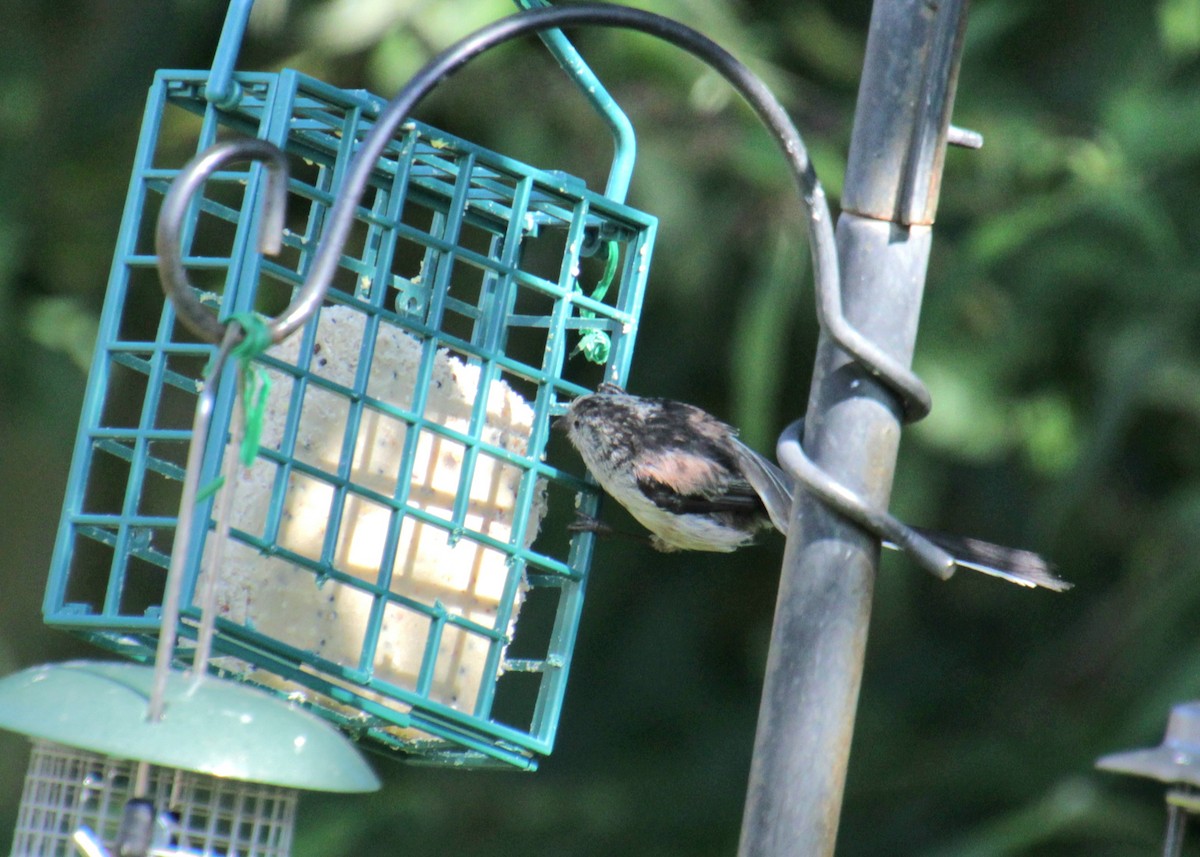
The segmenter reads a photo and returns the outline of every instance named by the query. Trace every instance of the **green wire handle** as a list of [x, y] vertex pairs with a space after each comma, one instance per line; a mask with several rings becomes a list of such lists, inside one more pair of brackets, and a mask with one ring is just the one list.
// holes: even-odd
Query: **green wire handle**
[[[614, 155], [604, 195], [619, 203], [624, 203], [631, 180], [636, 154], [636, 140], [632, 123], [561, 30], [554, 29], [537, 32], [539, 37], [562, 68], [575, 83], [583, 95], [609, 127], [614, 143]], [[513, 0], [523, 10], [550, 7], [550, 0]]]
[[[569, 356], [573, 357], [581, 353], [588, 361], [602, 365], [606, 364], [611, 350], [611, 339], [605, 331], [592, 327], [584, 332], [579, 343]], [[619, 245], [617, 241], [607, 241], [607, 259], [604, 273], [600, 281], [589, 296], [598, 302], [603, 300], [615, 276], [619, 260]], [[579, 317], [585, 319], [593, 319], [597, 316], [593, 311], [580, 308]], [[576, 290], [582, 291], [576, 281]]]
[[[547, 48], [609, 128], [614, 139], [614, 156], [604, 194], [618, 203], [624, 203], [631, 179], [636, 153], [636, 140], [631, 122], [566, 37], [559, 29], [537, 33]], [[208, 82], [205, 89], [205, 98], [218, 107], [227, 108], [235, 106], [241, 96], [241, 89], [233, 79], [239, 53], [254, 0], [231, 0], [218, 44]], [[526, 10], [550, 6], [549, 0], [513, 0], [518, 8]]]

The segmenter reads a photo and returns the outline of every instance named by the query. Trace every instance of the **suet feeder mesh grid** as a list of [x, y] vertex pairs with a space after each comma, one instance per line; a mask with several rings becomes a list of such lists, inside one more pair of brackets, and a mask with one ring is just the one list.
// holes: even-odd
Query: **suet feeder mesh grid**
[[284, 857], [289, 854], [298, 798], [298, 790], [155, 766], [150, 769], [146, 792], [135, 795], [135, 763], [39, 739], [33, 743], [11, 854], [15, 857], [57, 857], [78, 854], [74, 838], [77, 831], [89, 830], [103, 842], [113, 842], [125, 817], [129, 800], [136, 797], [170, 809], [170, 824], [158, 832], [159, 848], [170, 853], [219, 854], [231, 857]]
[[[419, 123], [407, 122], [377, 162], [329, 292], [317, 316], [259, 360], [273, 381], [261, 452], [236, 492], [231, 545], [218, 575], [217, 668], [302, 701], [384, 752], [456, 765], [506, 763], [530, 769], [552, 746], [581, 607], [592, 536], [565, 531], [574, 509], [595, 512], [595, 488], [544, 461], [552, 416], [573, 396], [602, 380], [623, 383], [630, 363], [656, 220], [586, 189], [580, 179], [531, 167]], [[214, 105], [204, 98], [209, 71], [160, 71], [151, 89], [101, 323], [45, 603], [45, 620], [142, 662], [153, 658], [196, 397], [213, 347], [189, 334], [161, 293], [153, 237], [156, 211], [185, 157], [171, 151], [167, 129], [195, 126], [198, 152], [232, 134], [260, 138], [282, 147], [290, 160], [288, 223], [281, 254], [265, 258], [254, 246], [266, 178], [260, 165], [215, 173], [196, 201], [184, 237], [183, 260], [192, 282], [222, 318], [247, 310], [276, 314], [302, 283], [348, 162], [385, 102], [367, 92], [340, 90], [297, 72], [235, 74], [235, 97]], [[197, 593], [212, 512], [212, 497], [202, 501], [191, 543], [177, 660], [182, 664], [196, 637]], [[215, 479], [226, 451], [235, 385], [220, 385], [201, 479]], [[612, 347], [601, 366], [573, 354], [589, 332], [606, 334]], [[605, 299], [587, 297], [611, 257], [619, 264]]]

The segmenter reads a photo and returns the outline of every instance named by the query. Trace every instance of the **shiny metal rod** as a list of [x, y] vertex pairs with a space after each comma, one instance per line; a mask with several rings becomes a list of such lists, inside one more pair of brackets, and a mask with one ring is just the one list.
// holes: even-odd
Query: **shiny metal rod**
[[155, 667], [147, 709], [147, 721], [158, 722], [164, 714], [166, 689], [175, 653], [184, 579], [187, 573], [188, 545], [192, 536], [201, 467], [216, 397], [216, 389], [222, 376], [225, 364], [240, 335], [240, 328], [233, 326], [226, 330], [223, 341], [209, 368], [209, 376], [199, 397], [193, 423], [193, 440], [189, 448], [173, 547], [162, 607], [162, 620], [155, 660]]

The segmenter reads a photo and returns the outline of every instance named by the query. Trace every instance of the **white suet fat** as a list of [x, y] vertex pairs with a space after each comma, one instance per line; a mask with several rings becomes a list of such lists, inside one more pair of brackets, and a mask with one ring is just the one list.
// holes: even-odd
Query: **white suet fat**
[[[432, 607], [436, 605], [486, 627], [494, 627], [511, 567], [507, 554], [471, 538], [474, 531], [503, 543], [511, 539], [522, 469], [481, 451], [476, 459], [463, 536], [452, 542], [446, 529], [405, 517], [400, 530], [390, 584], [392, 592]], [[352, 668], [358, 668], [366, 625], [376, 604], [369, 592], [333, 579], [323, 581], [279, 555], [266, 555], [236, 539], [227, 546], [227, 562], [218, 580], [219, 615], [322, 658]], [[286, 485], [278, 533], [264, 532], [279, 468], [261, 456], [239, 479], [231, 525], [313, 561], [321, 560], [336, 495], [333, 489], [350, 414], [348, 397], [310, 382], [302, 400], [294, 453], [297, 461], [331, 475], [327, 481], [293, 471]], [[365, 327], [365, 315], [348, 307], [322, 307], [312, 354], [301, 357], [299, 332], [266, 353], [346, 388], [354, 385]], [[379, 579], [392, 516], [391, 510], [352, 490], [347, 493], [332, 554], [334, 569], [374, 585]], [[367, 406], [357, 430], [349, 478], [354, 485], [388, 497], [396, 495], [409, 424]], [[449, 522], [459, 486], [466, 447], [431, 431], [422, 431], [417, 440], [407, 501], [410, 506]], [[448, 624], [443, 627], [429, 699], [469, 712], [474, 709], [491, 645], [489, 639]], [[376, 678], [414, 690], [433, 624], [425, 614], [395, 603], [386, 606], [372, 671]], [[399, 329], [380, 324], [367, 385], [368, 396], [407, 409], [412, 407], [423, 348], [420, 340]], [[424, 417], [442, 426], [467, 435], [481, 370], [441, 349], [435, 353]], [[507, 384], [496, 380], [487, 391], [487, 415], [481, 440], [512, 453], [526, 455], [533, 422], [533, 408]], [[291, 374], [269, 371], [274, 382], [264, 419], [263, 447], [281, 448], [295, 385]], [[536, 537], [547, 506], [540, 484], [525, 529], [525, 547]], [[312, 694], [260, 670], [254, 680]], [[526, 590], [523, 580], [510, 607], [514, 623]]]

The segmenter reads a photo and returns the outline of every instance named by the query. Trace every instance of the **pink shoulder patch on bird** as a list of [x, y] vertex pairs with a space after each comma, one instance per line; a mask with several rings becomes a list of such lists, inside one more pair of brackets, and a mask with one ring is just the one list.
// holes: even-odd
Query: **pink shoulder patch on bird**
[[675, 448], [670, 456], [656, 456], [640, 463], [635, 472], [636, 478], [640, 481], [656, 481], [683, 495], [712, 495], [714, 486], [721, 485], [721, 476], [726, 475], [724, 469], [710, 459], [702, 456], [685, 454]]

